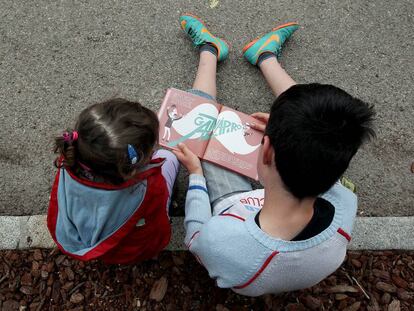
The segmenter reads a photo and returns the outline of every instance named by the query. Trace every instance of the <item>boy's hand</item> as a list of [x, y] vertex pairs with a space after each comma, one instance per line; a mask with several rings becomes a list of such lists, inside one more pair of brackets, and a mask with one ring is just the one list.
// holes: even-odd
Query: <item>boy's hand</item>
[[173, 152], [181, 163], [184, 165], [190, 174], [196, 174], [203, 175], [203, 173], [200, 160], [199, 159], [187, 146], [182, 143], [181, 142], [178, 146], [179, 150], [173, 150]]
[[250, 127], [256, 130], [264, 132], [269, 119], [269, 113], [257, 112], [250, 115], [255, 118], [261, 122], [250, 124]]

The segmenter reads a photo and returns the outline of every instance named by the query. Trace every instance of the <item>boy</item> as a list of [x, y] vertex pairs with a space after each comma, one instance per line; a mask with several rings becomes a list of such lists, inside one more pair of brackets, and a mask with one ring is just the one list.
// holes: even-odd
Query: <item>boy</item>
[[[253, 190], [247, 179], [208, 163], [202, 163], [184, 144], [175, 153], [190, 174], [185, 211], [186, 245], [217, 282], [219, 287], [231, 288], [238, 293], [251, 296], [295, 290], [312, 286], [336, 270], [341, 264], [345, 256], [357, 208], [357, 197], [337, 181], [346, 170], [350, 161], [364, 140], [374, 135], [371, 125], [374, 113], [373, 108], [336, 87], [328, 85], [312, 84], [297, 85], [279, 64], [277, 59], [283, 43], [298, 27], [295, 23], [289, 23], [274, 29], [262, 37], [248, 44], [243, 50], [244, 56], [250, 63], [259, 67], [271, 89], [277, 97], [269, 113], [254, 113], [254, 117], [267, 125], [250, 125], [264, 133], [257, 166], [260, 181], [264, 189]], [[180, 17], [182, 27], [200, 48], [200, 63], [192, 92], [209, 97], [216, 97], [216, 62], [226, 58], [228, 53], [227, 43], [211, 34], [200, 20], [190, 15]]]

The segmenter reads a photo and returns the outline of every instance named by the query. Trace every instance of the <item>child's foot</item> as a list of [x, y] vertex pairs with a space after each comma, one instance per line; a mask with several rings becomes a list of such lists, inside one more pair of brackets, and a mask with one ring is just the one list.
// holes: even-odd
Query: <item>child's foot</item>
[[251, 64], [256, 65], [258, 64], [259, 58], [263, 53], [270, 53], [276, 55], [278, 58], [280, 55], [283, 43], [299, 28], [298, 24], [294, 23], [288, 23], [283, 25], [282, 25], [275, 28], [271, 31], [263, 36], [256, 39], [246, 45], [243, 49], [243, 55]]
[[[195, 46], [201, 47], [205, 45], [211, 45], [211, 49], [204, 49], [211, 52], [217, 56], [217, 60], [221, 61], [227, 58], [229, 51], [227, 43], [223, 40], [211, 34], [207, 29], [202, 21], [197, 17], [193, 15], [189, 14], [185, 14], [180, 17], [180, 24], [182, 29], [188, 34], [192, 41]], [[214, 53], [214, 49], [217, 50], [217, 54]]]

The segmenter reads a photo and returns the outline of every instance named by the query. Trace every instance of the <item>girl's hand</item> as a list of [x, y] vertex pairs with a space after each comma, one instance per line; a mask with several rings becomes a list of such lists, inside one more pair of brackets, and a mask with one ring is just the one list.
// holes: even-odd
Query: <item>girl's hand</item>
[[255, 118], [261, 122], [250, 124], [250, 127], [256, 130], [264, 132], [269, 119], [269, 113], [257, 112], [250, 115]]
[[194, 174], [203, 175], [203, 173], [200, 160], [199, 159], [187, 146], [182, 143], [181, 142], [178, 146], [179, 150], [173, 150], [173, 152], [181, 163], [184, 165], [190, 174]]

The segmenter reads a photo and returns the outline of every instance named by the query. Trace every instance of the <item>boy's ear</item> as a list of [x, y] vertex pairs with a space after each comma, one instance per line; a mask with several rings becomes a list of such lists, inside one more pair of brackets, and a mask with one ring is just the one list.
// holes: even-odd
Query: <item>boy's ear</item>
[[262, 160], [264, 165], [272, 165], [273, 160], [274, 158], [274, 154], [275, 154], [273, 146], [270, 143], [270, 141], [268, 136], [264, 136], [263, 138], [263, 142], [262, 151], [263, 149], [262, 156]]

